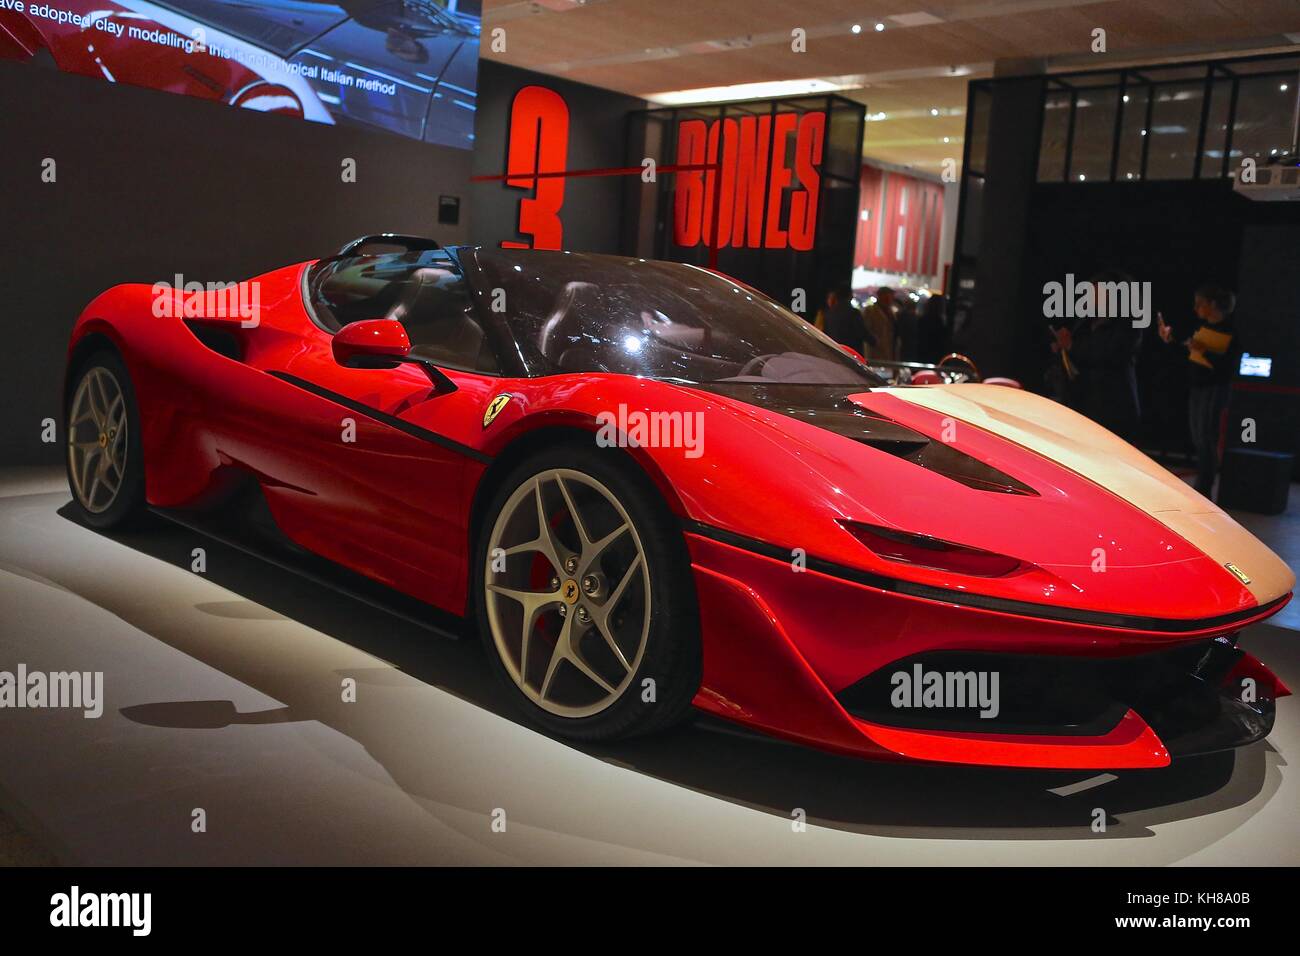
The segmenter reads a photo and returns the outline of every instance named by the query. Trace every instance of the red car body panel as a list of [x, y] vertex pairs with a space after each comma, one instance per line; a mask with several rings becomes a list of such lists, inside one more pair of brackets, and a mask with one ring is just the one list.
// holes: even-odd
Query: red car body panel
[[[1146, 654], [1163, 646], [1232, 633], [1277, 611], [1274, 607], [1232, 625], [1177, 634], [1051, 621], [888, 593], [811, 570], [791, 575], [790, 564], [692, 534], [688, 539], [696, 572], [705, 634], [703, 689], [695, 702], [701, 709], [787, 738], [841, 752], [885, 759], [903, 758], [1026, 767], [1127, 768], [1166, 766], [1170, 757], [1148, 726], [1135, 713], [1104, 738], [1007, 736], [934, 733], [883, 726], [851, 717], [833, 694], [887, 664], [924, 651], [960, 649], [1109, 657]], [[1254, 673], [1273, 698], [1290, 692], [1251, 657], [1228, 680]]]
[[[161, 294], [173, 316], [196, 311], [191, 296], [141, 285], [117, 286], [91, 302], [77, 322], [70, 344], [70, 362], [88, 335], [106, 335], [123, 355], [139, 400], [149, 505], [172, 509], [202, 508], [249, 474], [256, 478], [280, 530], [302, 547], [450, 613], [467, 613], [472, 515], [485, 473], [517, 442], [548, 427], [597, 431], [597, 416], [614, 408], [699, 415], [708, 452], [692, 458], [680, 449], [628, 447], [684, 526], [699, 601], [704, 670], [697, 708], [753, 728], [834, 752], [884, 759], [1063, 768], [1159, 767], [1169, 763], [1170, 753], [1141, 715], [1131, 711], [1101, 735], [1001, 735], [888, 726], [851, 715], [835, 696], [883, 666], [918, 653], [952, 650], [1121, 658], [1228, 635], [1279, 610], [1289, 594], [1262, 602], [1219, 562], [1145, 512], [1080, 474], [987, 430], [965, 427], [947, 444], [1030, 485], [1038, 495], [993, 495], [804, 421], [689, 386], [613, 374], [566, 374], [518, 379], [444, 369], [456, 390], [440, 393], [415, 366], [371, 370], [341, 367], [332, 356], [331, 335], [312, 322], [301, 297], [306, 263], [259, 276], [261, 307], [257, 327], [245, 328], [239, 318], [191, 317], [239, 340], [242, 359], [215, 353], [179, 318], [157, 316]], [[882, 559], [844, 528], [846, 520], [964, 543], [1025, 561], [1023, 573], [981, 579]], [[944, 417], [881, 391], [852, 396], [856, 402], [939, 441]], [[1229, 678], [1251, 677], [1273, 698], [1290, 693], [1263, 665], [1246, 655]], [[1104, 575], [1091, 572], [1087, 557], [1097, 545], [1102, 525], [1110, 563]], [[513, 397], [488, 428], [484, 409], [503, 392]], [[905, 581], [910, 593], [877, 581]], [[799, 552], [816, 561], [798, 568]]]

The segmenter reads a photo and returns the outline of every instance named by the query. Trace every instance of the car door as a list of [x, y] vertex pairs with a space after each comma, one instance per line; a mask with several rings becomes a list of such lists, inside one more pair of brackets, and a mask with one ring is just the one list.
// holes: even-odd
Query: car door
[[[452, 420], [475, 414], [485, 387], [481, 380], [496, 375], [495, 351], [477, 321], [465, 280], [454, 258], [443, 250], [426, 250], [338, 257], [312, 265], [305, 284], [306, 304], [321, 333], [292, 344], [270, 372], [315, 399], [307, 403], [306, 440], [294, 444], [296, 478], [267, 491], [291, 537], [317, 553], [451, 611], [463, 611], [469, 500], [488, 459], [470, 446], [447, 436]], [[385, 318], [402, 322], [412, 342], [411, 356], [448, 370], [447, 375], [431, 374], [419, 364], [402, 363], [388, 368], [355, 368], [339, 365], [330, 346], [333, 333], [354, 321]]]

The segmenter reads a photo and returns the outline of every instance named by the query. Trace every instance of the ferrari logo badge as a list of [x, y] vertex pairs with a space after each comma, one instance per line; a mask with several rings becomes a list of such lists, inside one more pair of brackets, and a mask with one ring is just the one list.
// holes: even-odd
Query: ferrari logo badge
[[483, 420], [483, 428], [486, 429], [495, 419], [511, 400], [513, 396], [508, 393], [503, 393], [492, 399], [484, 413]]
[[1246, 574], [1233, 563], [1226, 563], [1225, 566], [1243, 585], [1249, 585], [1252, 581]]

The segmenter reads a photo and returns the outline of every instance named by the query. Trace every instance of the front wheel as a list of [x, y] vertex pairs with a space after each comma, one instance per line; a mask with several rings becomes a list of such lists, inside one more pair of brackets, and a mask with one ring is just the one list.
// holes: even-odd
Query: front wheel
[[480, 631], [494, 666], [530, 718], [558, 734], [586, 740], [604, 740], [649, 733], [677, 723], [687, 715], [700, 682], [701, 665], [696, 601], [682, 535], [660, 496], [644, 475], [613, 455], [577, 445], [548, 450], [517, 467], [499, 489], [489, 507], [475, 558], [475, 593]]
[[66, 404], [67, 473], [75, 507], [84, 521], [94, 527], [104, 529], [120, 527], [139, 517], [144, 511], [144, 473], [138, 411], [133, 387], [124, 363], [115, 352], [106, 350], [97, 353], [79, 366]]

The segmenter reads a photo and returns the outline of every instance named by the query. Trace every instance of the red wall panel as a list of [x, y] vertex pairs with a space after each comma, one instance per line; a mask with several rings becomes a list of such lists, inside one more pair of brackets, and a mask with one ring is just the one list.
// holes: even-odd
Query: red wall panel
[[853, 264], [873, 271], [933, 275], [938, 271], [939, 247], [942, 225], [944, 192], [941, 184], [905, 174], [863, 165], [860, 183], [860, 210]]

